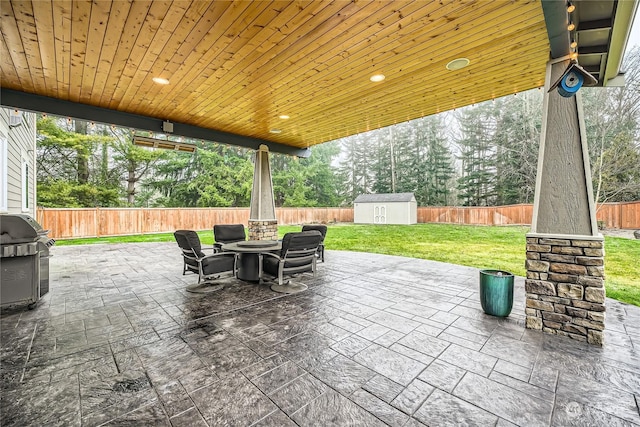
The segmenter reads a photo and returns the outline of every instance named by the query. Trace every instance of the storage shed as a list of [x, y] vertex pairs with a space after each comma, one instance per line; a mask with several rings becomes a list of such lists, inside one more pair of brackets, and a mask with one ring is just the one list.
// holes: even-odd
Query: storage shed
[[354, 223], [367, 224], [413, 224], [417, 223], [417, 203], [413, 193], [392, 193], [388, 194], [363, 194], [357, 197], [354, 201]]

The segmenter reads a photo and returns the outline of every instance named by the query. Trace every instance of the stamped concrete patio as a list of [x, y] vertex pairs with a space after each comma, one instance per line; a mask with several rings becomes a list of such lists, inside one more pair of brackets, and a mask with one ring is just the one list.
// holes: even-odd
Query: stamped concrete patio
[[510, 317], [503, 320], [484, 315], [478, 304], [477, 269], [403, 257], [329, 251], [316, 277], [299, 277], [310, 289], [297, 295], [275, 294], [267, 287], [228, 279], [224, 291], [211, 294], [189, 294], [184, 287], [197, 279], [192, 275], [182, 276], [182, 263], [176, 243], [53, 247], [51, 291], [33, 311], [6, 311], [2, 312], [1, 375], [2, 380], [1, 425], [43, 425], [304, 426], [457, 426], [640, 425], [640, 308], [607, 300], [606, 343], [602, 349], [567, 339], [523, 329], [523, 279], [516, 280], [516, 304]]

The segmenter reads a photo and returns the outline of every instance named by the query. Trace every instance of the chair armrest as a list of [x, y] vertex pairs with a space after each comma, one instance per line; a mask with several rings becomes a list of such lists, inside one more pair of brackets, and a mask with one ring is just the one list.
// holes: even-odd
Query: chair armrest
[[281, 260], [281, 257], [278, 255], [274, 254], [270, 252], [261, 252], [260, 255], [265, 256], [265, 255], [271, 257], [272, 257], [278, 260]]
[[211, 255], [208, 255], [200, 259], [201, 261], [222, 257], [231, 257], [236, 258], [237, 254], [233, 252], [218, 252], [220, 253], [215, 253]]

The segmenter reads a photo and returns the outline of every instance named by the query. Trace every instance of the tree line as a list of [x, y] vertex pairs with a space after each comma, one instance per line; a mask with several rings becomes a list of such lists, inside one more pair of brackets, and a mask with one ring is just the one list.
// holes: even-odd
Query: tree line
[[[271, 166], [276, 206], [349, 206], [360, 193], [413, 192], [420, 206], [452, 205], [485, 206], [533, 202], [540, 135], [542, 124], [542, 90], [536, 89], [448, 112], [406, 122], [315, 146], [309, 159], [271, 153]], [[140, 206], [155, 207], [244, 207], [249, 206], [253, 172], [253, 151], [205, 141], [180, 140], [198, 146], [194, 153], [150, 149], [134, 145], [132, 131], [126, 129], [75, 120], [41, 116], [37, 123], [38, 205], [46, 207]], [[634, 48], [626, 59], [626, 86], [622, 88], [581, 88], [595, 196], [601, 202], [640, 200], [640, 48]]]

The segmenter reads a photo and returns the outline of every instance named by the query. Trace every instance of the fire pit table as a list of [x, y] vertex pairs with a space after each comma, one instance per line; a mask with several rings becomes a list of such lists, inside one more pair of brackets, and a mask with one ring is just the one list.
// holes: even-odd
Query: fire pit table
[[225, 244], [222, 245], [222, 250], [232, 252], [238, 253], [237, 270], [237, 278], [244, 281], [259, 282], [262, 273], [261, 254], [267, 252], [281, 251], [282, 247], [281, 241], [267, 240], [251, 240]]

